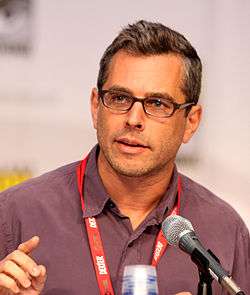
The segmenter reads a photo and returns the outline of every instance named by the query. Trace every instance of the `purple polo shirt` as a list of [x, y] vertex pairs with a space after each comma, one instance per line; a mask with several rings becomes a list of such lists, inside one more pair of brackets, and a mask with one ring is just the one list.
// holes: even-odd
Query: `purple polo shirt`
[[[197, 234], [205, 247], [211, 249], [219, 258], [225, 269], [231, 272], [234, 279], [246, 294], [250, 293], [250, 253], [249, 232], [240, 217], [230, 206], [203, 187], [185, 176], [179, 174], [175, 168], [168, 188], [160, 203], [147, 217], [137, 229], [133, 231], [129, 218], [123, 215], [112, 201], [112, 197], [107, 194], [98, 173], [96, 163], [98, 148], [94, 147], [90, 154], [87, 163], [84, 184], [85, 209], [82, 213], [79, 193], [77, 187], [76, 169], [80, 162], [70, 164], [14, 187], [0, 194], [0, 260], [9, 253], [16, 249], [19, 244], [35, 235], [39, 235], [41, 240], [39, 247], [32, 253], [32, 257], [40, 264], [47, 266], [48, 278], [42, 295], [59, 295], [100, 294], [96, 279], [83, 218], [92, 216], [96, 217], [101, 235], [114, 289], [117, 295], [121, 294], [121, 284], [124, 266], [134, 264], [151, 264], [154, 244], [162, 222], [172, 209], [176, 201], [178, 174], [181, 178], [182, 188], [180, 214], [191, 221]], [[157, 267], [159, 290], [159, 295], [171, 295], [183, 291], [188, 291], [195, 295], [198, 282], [198, 275], [196, 267], [187, 255], [173, 246], [169, 246]], [[213, 282], [213, 295], [225, 294], [217, 282]]]

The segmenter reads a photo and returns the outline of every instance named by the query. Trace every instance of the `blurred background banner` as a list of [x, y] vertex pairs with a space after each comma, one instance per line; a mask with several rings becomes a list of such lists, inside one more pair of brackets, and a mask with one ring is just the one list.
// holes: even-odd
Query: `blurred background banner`
[[31, 0], [0, 0], [0, 52], [3, 53], [22, 54], [26, 54], [30, 51], [31, 47], [31, 35], [32, 21]]
[[200, 129], [190, 144], [184, 146], [178, 158], [178, 169], [205, 186], [232, 205], [241, 215], [250, 228], [250, 210], [250, 118], [249, 114], [250, 104], [250, 2], [246, 0], [203, 0], [150, 1], [144, 0], [121, 2], [113, 0], [103, 2], [95, 0], [89, 1], [76, 0], [72, 1], [60, 0], [0, 0], [0, 67], [1, 71], [0, 92], [0, 191], [17, 183], [83, 157], [96, 142], [95, 132], [92, 126], [89, 107], [89, 98], [92, 87], [96, 85], [99, 61], [103, 52], [123, 26], [141, 19], [161, 22], [184, 34], [196, 48], [203, 62], [203, 84], [200, 102], [204, 109], [203, 119]]

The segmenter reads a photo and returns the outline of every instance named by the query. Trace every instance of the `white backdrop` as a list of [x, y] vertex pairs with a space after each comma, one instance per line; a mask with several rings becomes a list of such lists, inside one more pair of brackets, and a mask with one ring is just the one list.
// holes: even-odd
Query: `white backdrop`
[[99, 60], [104, 50], [114, 38], [122, 26], [142, 18], [154, 21], [159, 21], [183, 33], [197, 49], [203, 61], [204, 69], [203, 85], [201, 101], [204, 107], [203, 122], [190, 147], [184, 146], [179, 164], [181, 170], [216, 193], [235, 207], [250, 228], [250, 174], [249, 170], [250, 160], [250, 121], [249, 117], [250, 99], [250, 2], [246, 0], [202, 0], [150, 1], [146, 0], [130, 1], [96, 1], [36, 0], [33, 6], [29, 31], [32, 42], [32, 49], [29, 55], [22, 55], [0, 52], [0, 130], [1, 138], [0, 169], [12, 169], [16, 167], [29, 167], [37, 175], [66, 163], [77, 160], [90, 149], [96, 140], [90, 119], [89, 104], [89, 96], [91, 88], [96, 82]]

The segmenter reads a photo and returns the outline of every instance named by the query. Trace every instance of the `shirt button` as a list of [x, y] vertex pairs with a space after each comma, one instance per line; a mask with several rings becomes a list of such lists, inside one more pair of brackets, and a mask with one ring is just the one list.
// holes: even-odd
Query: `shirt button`
[[115, 205], [111, 200], [109, 203], [109, 207], [112, 208], [116, 207], [115, 206]]
[[129, 248], [133, 246], [134, 244], [134, 242], [132, 242], [128, 244], [128, 246]]

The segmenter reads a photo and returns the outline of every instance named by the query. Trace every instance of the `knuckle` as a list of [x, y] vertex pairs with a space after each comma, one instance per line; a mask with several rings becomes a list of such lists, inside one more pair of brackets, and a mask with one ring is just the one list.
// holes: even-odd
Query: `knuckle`
[[16, 282], [13, 280], [12, 279], [9, 283], [9, 288], [13, 289], [17, 287]]
[[10, 260], [6, 260], [3, 264], [2, 266], [2, 270], [5, 271], [10, 269], [13, 265], [13, 264]]
[[0, 286], [3, 286], [4, 280], [4, 275], [3, 277], [2, 273], [0, 273]]
[[20, 256], [20, 250], [14, 250], [11, 254], [11, 258], [15, 260], [16, 259]]
[[3, 287], [8, 289], [12, 289], [17, 288], [16, 282], [11, 278], [5, 275], [0, 273], [0, 287]]

